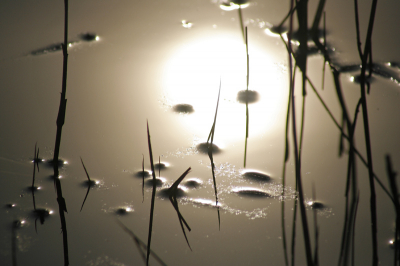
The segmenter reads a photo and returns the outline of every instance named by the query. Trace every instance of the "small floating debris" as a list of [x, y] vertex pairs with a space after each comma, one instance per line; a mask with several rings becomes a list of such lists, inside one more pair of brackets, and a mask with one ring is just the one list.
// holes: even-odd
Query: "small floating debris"
[[315, 201], [308, 201], [307, 204], [309, 206], [313, 209], [320, 210], [327, 208], [326, 207], [323, 203]]
[[182, 26], [185, 28], [190, 29], [193, 25], [193, 23], [186, 20], [182, 20], [181, 23], [182, 21]]
[[239, 187], [241, 188], [236, 188], [232, 189], [232, 192], [237, 194], [241, 196], [250, 197], [263, 198], [267, 198], [272, 197], [270, 194], [262, 190], [256, 188], [246, 187]]
[[[162, 177], [158, 177], [157, 179], [156, 177], [156, 187], [162, 187], [162, 186], [166, 181], [166, 179]], [[151, 179], [153, 178], [149, 179], [145, 182], [146, 186], [152, 187], [153, 185], [153, 179]]]
[[250, 104], [253, 103], [257, 102], [259, 100], [259, 96], [258, 92], [251, 90], [241, 90], [243, 91], [239, 91], [237, 95], [237, 100], [239, 103], [243, 103], [245, 104], [246, 102]]
[[79, 35], [80, 39], [87, 42], [95, 41], [99, 41], [100, 39], [100, 37], [94, 33], [92, 33], [86, 32], [88, 33], [83, 33]]
[[172, 107], [172, 110], [177, 113], [185, 114], [189, 114], [194, 112], [194, 109], [192, 105], [188, 104], [177, 104]]
[[259, 172], [251, 171], [247, 171], [242, 174], [243, 178], [249, 179], [254, 181], [269, 182], [271, 181], [271, 177], [269, 175]]
[[134, 211], [135, 210], [131, 207], [123, 206], [125, 207], [120, 207], [115, 210], [115, 213], [118, 215], [127, 215], [129, 213]]
[[203, 182], [203, 181], [197, 178], [191, 178], [189, 179], [184, 183], [186, 187], [191, 188], [197, 188], [201, 186]]
[[[209, 143], [205, 142], [206, 143], [201, 143], [196, 146], [197, 150], [201, 153], [206, 154], [208, 154], [208, 151]], [[218, 146], [213, 143], [211, 149], [213, 154], [217, 154], [221, 152], [221, 150]]]

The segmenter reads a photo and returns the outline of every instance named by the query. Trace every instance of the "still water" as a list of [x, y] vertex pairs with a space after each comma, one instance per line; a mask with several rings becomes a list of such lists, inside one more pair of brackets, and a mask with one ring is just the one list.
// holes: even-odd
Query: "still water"
[[[61, 184], [68, 211], [66, 216], [70, 265], [144, 265], [140, 251], [135, 244], [131, 233], [147, 245], [152, 185], [146, 127], [148, 120], [154, 157], [157, 188], [151, 248], [166, 265], [285, 265], [280, 207], [285, 203], [285, 225], [287, 242], [291, 243], [293, 208], [296, 196], [294, 158], [291, 136], [286, 175], [286, 187], [282, 187], [282, 169], [285, 151], [285, 127], [288, 90], [288, 57], [284, 43], [268, 31], [280, 23], [289, 10], [289, 2], [267, 1], [252, 1], [242, 11], [244, 25], [248, 27], [249, 53], [249, 92], [246, 93], [246, 57], [237, 8], [221, 1], [96, 1], [70, 1], [67, 96], [68, 102], [60, 155]], [[51, 161], [53, 154], [62, 75], [63, 1], [19, 2], [2, 1], [0, 5], [0, 118], [0, 188], [0, 253], [2, 265], [63, 265], [62, 237]], [[340, 133], [314, 93], [309, 89], [306, 102], [302, 162], [302, 176], [310, 233], [314, 234], [313, 209], [316, 213], [319, 232], [319, 259], [321, 265], [336, 265], [339, 257], [344, 218], [347, 154], [338, 157]], [[395, 171], [400, 170], [400, 125], [399, 84], [400, 40], [397, 33], [399, 3], [395, 1], [378, 2], [373, 38], [374, 70], [370, 93], [367, 97], [375, 173], [388, 189], [384, 156], [390, 153]], [[346, 69], [340, 76], [348, 110], [353, 115], [360, 93], [357, 81], [359, 59], [356, 44], [353, 2], [328, 0], [325, 7], [328, 48], [334, 63]], [[372, 258], [368, 174], [366, 167], [357, 160], [360, 197], [355, 230], [355, 265], [370, 265]], [[390, 246], [395, 231], [395, 214], [393, 205], [381, 188], [377, 185], [378, 248], [381, 265], [392, 265], [393, 251]], [[336, 119], [340, 122], [341, 112], [330, 72], [326, 69], [324, 90], [321, 89], [324, 62], [321, 54], [309, 52], [307, 73]], [[187, 245], [175, 210], [166, 191], [190, 166], [190, 171], [177, 190], [179, 210], [191, 228], [186, 234], [192, 250]], [[213, 156], [219, 201], [216, 207], [212, 171], [206, 143], [214, 120], [219, 88], [221, 89], [213, 143]], [[306, 265], [302, 228], [298, 211], [295, 259], [297, 265]], [[360, 6], [361, 37], [364, 41], [369, 17], [370, 0]], [[355, 135], [357, 149], [366, 158], [362, 120], [360, 115]], [[34, 199], [31, 190], [35, 142], [39, 150], [38, 170], [35, 174]], [[247, 165], [243, 166], [246, 129], [246, 99], [249, 104], [249, 135], [247, 145]], [[318, 1], [309, 1], [309, 27], [312, 23]], [[300, 121], [302, 94], [298, 84], [295, 96]], [[145, 181], [143, 187], [142, 162], [144, 157]], [[150, 265], [160, 265], [159, 261], [151, 257]], [[92, 181], [88, 181], [81, 158]]]

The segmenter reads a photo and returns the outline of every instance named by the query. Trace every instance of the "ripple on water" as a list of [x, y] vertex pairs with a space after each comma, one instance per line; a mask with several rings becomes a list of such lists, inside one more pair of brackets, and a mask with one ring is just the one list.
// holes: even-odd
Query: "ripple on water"
[[[208, 154], [208, 145], [209, 145], [206, 141], [205, 143], [201, 143], [196, 146], [197, 150], [201, 153], [206, 154]], [[218, 146], [213, 143], [212, 146], [212, 152], [213, 154], [217, 154], [221, 152], [221, 150]]]
[[251, 90], [241, 90], [243, 91], [239, 91], [237, 95], [237, 101], [240, 103], [244, 103], [245, 105], [246, 101], [250, 104], [253, 103], [257, 102], [259, 99], [259, 93], [255, 91]]
[[[156, 187], [162, 187], [162, 186], [166, 181], [166, 179], [162, 177], [158, 177], [157, 179], [156, 177]], [[153, 186], [153, 179], [151, 178], [152, 179], [148, 179], [145, 183], [146, 186], [151, 187]]]
[[173, 106], [172, 109], [174, 112], [179, 113], [185, 114], [189, 114], [194, 112], [194, 109], [192, 105], [188, 104], [177, 104]]
[[242, 174], [243, 178], [244, 178], [255, 181], [265, 182], [269, 182], [271, 181], [271, 177], [268, 175], [260, 172], [252, 171], [247, 171]]
[[246, 187], [238, 187], [240, 188], [236, 188], [232, 189], [232, 192], [237, 194], [240, 196], [248, 197], [261, 198], [268, 198], [272, 197], [270, 194], [262, 190], [256, 188]]

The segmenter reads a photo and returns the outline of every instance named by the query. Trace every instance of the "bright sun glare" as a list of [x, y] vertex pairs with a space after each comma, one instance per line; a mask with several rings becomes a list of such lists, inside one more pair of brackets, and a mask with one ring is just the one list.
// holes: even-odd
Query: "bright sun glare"
[[[238, 92], [246, 89], [246, 54], [245, 46], [239, 37], [221, 36], [208, 39], [201, 40], [183, 45], [172, 57], [167, 63], [165, 70], [164, 83], [164, 89], [168, 104], [191, 104], [196, 112], [183, 118], [185, 125], [193, 129], [195, 134], [206, 138], [212, 125], [217, 101], [220, 78], [222, 83], [216, 130], [216, 139], [220, 136], [224, 143], [243, 139], [246, 117], [245, 105], [237, 101]], [[284, 86], [286, 81], [283, 69], [274, 62], [266, 51], [260, 49], [254, 45], [249, 44], [250, 74], [249, 90], [256, 91], [259, 95], [259, 101], [249, 105], [250, 121], [250, 136], [265, 132], [272, 128], [277, 115], [281, 108], [286, 91]]]

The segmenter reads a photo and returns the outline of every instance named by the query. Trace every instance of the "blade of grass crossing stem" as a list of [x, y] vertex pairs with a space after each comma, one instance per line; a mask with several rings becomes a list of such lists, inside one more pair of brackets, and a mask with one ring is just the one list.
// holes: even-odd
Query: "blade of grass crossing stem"
[[[209, 136], [207, 140], [208, 148], [208, 153], [211, 163], [212, 174], [213, 178], [216, 201], [216, 204], [218, 216], [219, 230], [220, 228], [220, 215], [218, 203], [218, 196], [216, 183], [215, 172], [215, 166], [213, 158], [213, 151], [212, 153], [213, 146], [213, 142], [215, 131], [216, 121], [219, 103], [220, 94], [221, 88], [221, 80], [220, 78], [219, 91], [218, 96], [217, 103], [214, 120]], [[212, 141], [209, 143], [210, 139]]]
[[90, 178], [86, 168], [83, 162], [82, 158], [80, 158], [81, 160], [82, 165], [85, 171], [88, 181], [88, 187], [87, 192], [81, 207], [80, 211], [82, 211], [84, 204], [88, 196], [91, 186], [92, 182]]
[[187, 243], [191, 251], [192, 251], [191, 247], [188, 240], [183, 224], [184, 223], [188, 230], [191, 231], [191, 229], [181, 214], [179, 210], [177, 198], [177, 189], [180, 183], [186, 176], [190, 171], [192, 167], [189, 167], [173, 184], [167, 191], [168, 191], [169, 199], [171, 203], [176, 211], [177, 212], [181, 228]]
[[152, 152], [150, 136], [148, 121], [147, 123], [147, 128], [148, 144], [150, 160], [153, 182], [152, 194], [151, 203], [150, 217], [149, 226], [148, 240], [147, 249], [147, 254], [146, 265], [150, 264], [149, 263], [150, 249], [151, 244], [152, 228], [153, 222], [154, 208], [156, 189], [156, 178], [154, 168], [153, 156]]

